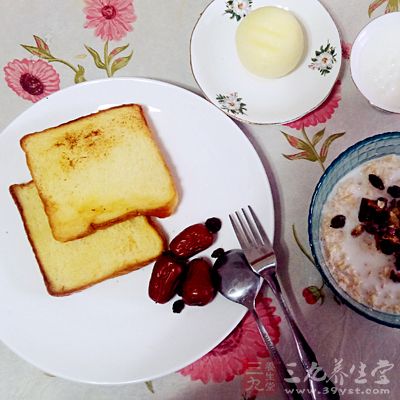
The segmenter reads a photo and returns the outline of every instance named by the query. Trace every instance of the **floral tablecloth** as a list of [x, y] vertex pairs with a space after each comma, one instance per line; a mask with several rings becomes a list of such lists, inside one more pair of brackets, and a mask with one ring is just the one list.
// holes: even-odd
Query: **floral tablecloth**
[[[343, 399], [398, 399], [400, 384], [397, 379], [400, 357], [396, 349], [400, 342], [398, 331], [369, 321], [342, 305], [324, 285], [309, 253], [307, 233], [307, 212], [313, 188], [326, 167], [343, 150], [355, 142], [372, 134], [398, 129], [400, 118], [396, 115], [383, 113], [372, 108], [357, 91], [351, 79], [348, 62], [351, 45], [360, 29], [371, 19], [384, 13], [398, 11], [399, 0], [321, 0], [337, 23], [342, 39], [343, 66], [339, 79], [326, 102], [309, 115], [286, 126], [240, 126], [252, 142], [265, 166], [272, 185], [276, 207], [276, 244], [282, 266], [280, 278], [297, 320], [317, 355], [321, 364], [341, 390]], [[98, 78], [118, 76], [138, 76], [164, 80], [201, 93], [191, 73], [189, 55], [189, 43], [192, 29], [209, 0], [65, 0], [37, 0], [30, 2], [22, 0], [3, 0], [0, 27], [2, 42], [0, 57], [0, 129], [4, 127], [34, 102], [61, 88]], [[146, 383], [116, 386], [97, 386], [71, 382], [45, 374], [18, 357], [0, 343], [0, 398], [37, 400], [102, 399], [124, 400], [143, 399], [272, 399], [283, 398], [270, 361], [251, 319], [246, 317], [238, 327], [216, 348], [195, 363], [174, 374]], [[299, 380], [301, 375], [295, 350], [281, 312], [268, 291], [258, 305], [262, 318], [293, 374]], [[228, 6], [237, 14], [248, 5], [249, 0], [230, 0]]]

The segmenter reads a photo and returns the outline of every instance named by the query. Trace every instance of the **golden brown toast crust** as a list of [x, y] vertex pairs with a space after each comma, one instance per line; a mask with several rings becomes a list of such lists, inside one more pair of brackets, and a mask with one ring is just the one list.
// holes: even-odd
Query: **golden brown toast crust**
[[115, 109], [122, 108], [128, 106], [135, 106], [139, 107], [140, 111], [144, 117], [143, 111], [141, 106], [140, 105], [131, 103], [132, 104], [122, 104], [118, 106], [107, 108], [109, 109], [100, 110], [96, 112], [82, 116], [72, 120], [65, 122], [53, 127], [48, 128], [38, 132], [34, 132], [24, 135], [20, 140], [20, 145], [25, 152], [24, 142], [27, 140], [28, 137], [45, 133], [46, 132], [55, 128], [59, 128], [66, 125], [70, 124], [70, 123], [85, 119], [88, 117], [96, 115], [107, 111], [111, 109]]
[[[109, 279], [126, 274], [142, 267], [156, 260], [159, 257], [154, 257], [137, 264], [131, 265], [128, 264], [122, 269], [101, 279], [91, 282], [90, 284], [75, 288], [72, 290], [58, 291], [53, 288], [45, 270], [39, 255], [37, 251], [32, 237], [23, 208], [19, 201], [17, 194], [17, 188], [30, 185], [32, 181], [20, 184], [14, 184], [9, 187], [10, 193], [20, 213], [26, 234], [38, 264], [47, 290], [50, 295], [60, 297], [69, 295], [87, 288], [103, 281]], [[156, 230], [163, 241], [163, 249], [166, 250], [167, 242], [165, 236], [157, 225], [150, 218], [148, 220], [151, 226]]]
[[[83, 232], [74, 236], [67, 240], [64, 240], [55, 236], [57, 240], [65, 242], [82, 238], [91, 234], [97, 230], [106, 228], [116, 223], [124, 221], [133, 217], [141, 215], [146, 216], [151, 216], [161, 218], [169, 217], [175, 210], [179, 201], [178, 191], [175, 182], [175, 177], [171, 174], [171, 170], [167, 164], [158, 146], [157, 146], [160, 154], [162, 162], [171, 180], [174, 191], [174, 196], [165, 206], [149, 210], [144, 209], [132, 211], [103, 223], [97, 224], [93, 223]], [[34, 132], [26, 135], [20, 139], [20, 145], [24, 152], [26, 153], [25, 142], [28, 137], [45, 133], [51, 129], [58, 128], [94, 115], [114, 109], [122, 108], [128, 106], [134, 106], [138, 109], [153, 140], [157, 142], [154, 134], [150, 128], [141, 105], [135, 104], [123, 104], [118, 106], [110, 108], [86, 115], [39, 132]], [[40, 197], [43, 203], [46, 214], [50, 216], [50, 211], [52, 206], [44, 194], [39, 186], [36, 186]], [[33, 168], [31, 167], [28, 155], [26, 154], [26, 161], [32, 177], [35, 182], [35, 174]], [[55, 229], [53, 221], [49, 217], [49, 223], [54, 235]]]

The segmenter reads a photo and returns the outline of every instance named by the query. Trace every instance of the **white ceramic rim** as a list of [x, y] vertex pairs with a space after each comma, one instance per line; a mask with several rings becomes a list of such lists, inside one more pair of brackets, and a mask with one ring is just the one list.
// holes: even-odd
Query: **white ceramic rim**
[[374, 107], [381, 111], [395, 114], [399, 114], [400, 112], [398, 111], [391, 110], [375, 103], [373, 100], [368, 97], [363, 89], [360, 85], [360, 81], [358, 79], [358, 72], [355, 66], [355, 52], [360, 51], [361, 42], [364, 34], [365, 36], [373, 25], [384, 23], [383, 19], [392, 18], [400, 18], [400, 11], [397, 12], [387, 13], [377, 17], [370, 21], [361, 29], [353, 43], [351, 50], [350, 57], [350, 74], [353, 82], [359, 91], [368, 102]]
[[[65, 93], [73, 92], [87, 86], [100, 84], [104, 82], [110, 84], [113, 82], [134, 82], [145, 83], [153, 85], [160, 85], [164, 88], [168, 88], [178, 92], [179, 94], [193, 96], [196, 102], [200, 102], [212, 112], [219, 119], [223, 118], [227, 127], [232, 126], [228, 130], [232, 129], [243, 141], [248, 150], [253, 153], [252, 157], [259, 171], [263, 171], [263, 176], [262, 180], [265, 182], [264, 193], [273, 205], [273, 201], [269, 181], [261, 162], [250, 142], [240, 130], [240, 128], [231, 120], [205, 100], [194, 93], [180, 87], [160, 81], [142, 78], [114, 78], [108, 79], [92, 81], [69, 87], [57, 92], [52, 95], [33, 105], [21, 114], [4, 129], [2, 133], [6, 132], [13, 127], [17, 123], [19, 119], [27, 115], [36, 107], [40, 104], [44, 104], [51, 100], [53, 96], [59, 96]], [[243, 317], [245, 313], [245, 309], [239, 308], [235, 313], [236, 316], [233, 324], [226, 328], [225, 332], [210, 343], [202, 351], [186, 360], [183, 364], [177, 365], [160, 373], [138, 378], [127, 379], [119, 381], [114, 379], [104, 381], [85, 379], [79, 379], [79, 377], [57, 372], [39, 363], [19, 350], [18, 347], [9, 342], [2, 339], [5, 344], [22, 358], [28, 361], [40, 369], [50, 374], [54, 374], [66, 379], [89, 383], [102, 384], [123, 384], [148, 380], [157, 378], [176, 371], [193, 362], [211, 350], [216, 346], [233, 330]], [[268, 209], [272, 225], [268, 226], [269, 233], [273, 234], [274, 214], [273, 207]], [[48, 296], [43, 286], [43, 293]], [[127, 278], [130, 274], [123, 276]], [[112, 99], [109, 100], [113, 104]], [[105, 282], [112, 282], [112, 280]], [[263, 199], [263, 202], [267, 201]]]

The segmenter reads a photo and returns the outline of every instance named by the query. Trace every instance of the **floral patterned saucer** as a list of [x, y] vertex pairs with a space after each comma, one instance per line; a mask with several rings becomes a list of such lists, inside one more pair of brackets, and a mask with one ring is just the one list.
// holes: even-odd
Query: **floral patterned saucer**
[[[207, 98], [228, 115], [242, 122], [260, 124], [281, 124], [296, 120], [316, 108], [326, 99], [333, 87], [338, 76], [342, 59], [339, 33], [334, 22], [324, 7], [316, 0], [308, 0], [300, 2], [293, 0], [214, 0], [203, 12], [193, 31], [191, 41], [191, 65], [193, 74], [198, 84]], [[236, 51], [235, 38], [236, 30], [240, 22], [251, 11], [262, 6], [277, 6], [291, 11], [303, 26], [306, 39], [306, 50], [300, 65], [288, 75], [278, 79], [264, 79], [251, 74], [242, 66]]]

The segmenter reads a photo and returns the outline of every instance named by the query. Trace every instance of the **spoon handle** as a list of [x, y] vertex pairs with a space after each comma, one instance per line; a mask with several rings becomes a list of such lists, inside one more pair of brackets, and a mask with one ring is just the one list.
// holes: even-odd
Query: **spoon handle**
[[294, 378], [289, 374], [285, 365], [268, 333], [266, 329], [262, 323], [255, 309], [253, 308], [250, 310], [256, 322], [259, 331], [269, 351], [270, 355], [275, 367], [277, 374], [279, 375], [281, 384], [285, 392], [287, 398], [291, 400], [299, 400], [304, 399], [299, 393], [297, 388], [295, 384], [290, 381]]
[[[312, 398], [315, 400], [339, 400], [340, 396], [338, 391], [327, 375], [319, 365], [315, 355], [296, 323], [283, 297], [280, 285], [275, 273], [268, 270], [259, 273], [265, 280], [267, 282], [279, 303], [289, 324], [290, 330], [294, 339], [296, 346], [302, 365], [308, 376], [308, 383]], [[316, 376], [318, 373], [319, 377]]]

